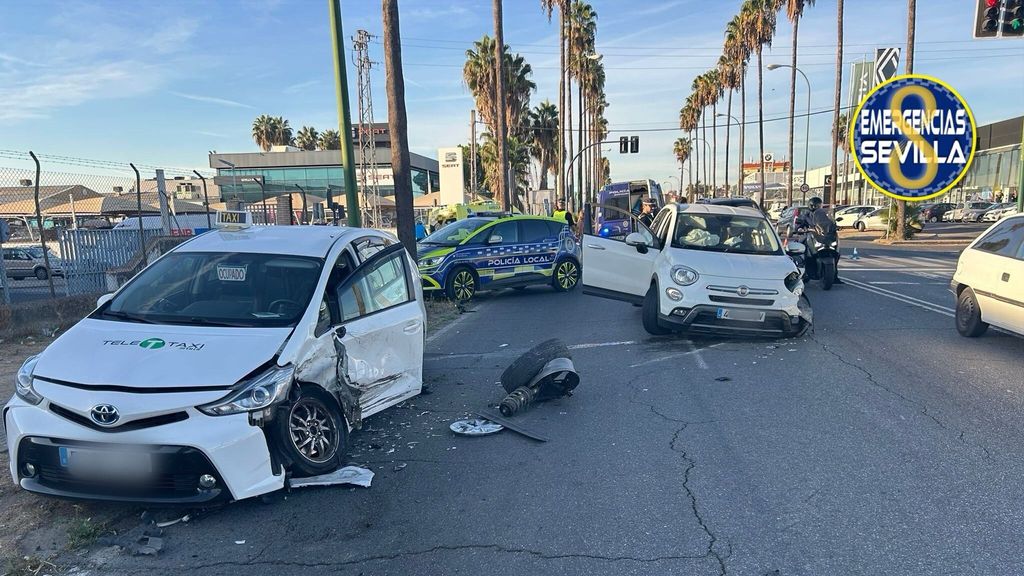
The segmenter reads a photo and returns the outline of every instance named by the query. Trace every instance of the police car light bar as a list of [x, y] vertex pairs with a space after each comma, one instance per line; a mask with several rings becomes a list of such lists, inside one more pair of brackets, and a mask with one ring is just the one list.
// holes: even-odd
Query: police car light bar
[[217, 212], [216, 226], [220, 228], [233, 229], [239, 229], [248, 227], [252, 225], [251, 214], [247, 211], [237, 211], [226, 210]]

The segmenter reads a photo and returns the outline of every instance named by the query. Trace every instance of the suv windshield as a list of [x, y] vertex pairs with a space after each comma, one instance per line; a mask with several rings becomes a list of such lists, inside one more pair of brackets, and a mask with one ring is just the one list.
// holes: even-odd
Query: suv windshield
[[437, 245], [444, 246], [456, 246], [483, 226], [492, 221], [492, 219], [482, 218], [466, 218], [449, 224], [441, 228], [420, 241], [421, 244]]
[[723, 214], [700, 214], [680, 213], [677, 218], [675, 234], [672, 240], [672, 247], [686, 249], [746, 254], [781, 254], [780, 243], [765, 219], [755, 217]]
[[150, 323], [247, 327], [277, 327], [294, 326], [308, 306], [320, 275], [322, 261], [315, 258], [286, 255], [210, 252], [182, 252], [167, 255], [142, 272], [106, 305], [93, 314], [93, 318]]

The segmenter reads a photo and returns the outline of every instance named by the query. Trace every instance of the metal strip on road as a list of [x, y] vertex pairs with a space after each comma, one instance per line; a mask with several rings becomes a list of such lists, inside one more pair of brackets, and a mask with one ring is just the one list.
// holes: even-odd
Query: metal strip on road
[[946, 307], [922, 300], [857, 281], [848, 278], [844, 278], [844, 282], [856, 288], [921, 308], [950, 317], [955, 317], [955, 310], [951, 308]]

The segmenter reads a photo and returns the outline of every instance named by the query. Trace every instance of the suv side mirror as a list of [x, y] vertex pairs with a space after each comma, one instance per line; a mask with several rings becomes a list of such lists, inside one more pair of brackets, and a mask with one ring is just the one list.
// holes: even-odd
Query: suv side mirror
[[796, 241], [790, 241], [787, 246], [786, 253], [791, 256], [796, 256], [803, 255], [806, 251], [806, 247], [803, 243]]
[[626, 236], [625, 243], [630, 246], [634, 246], [639, 253], [646, 253], [648, 249], [648, 244], [646, 239], [640, 232], [633, 232]]

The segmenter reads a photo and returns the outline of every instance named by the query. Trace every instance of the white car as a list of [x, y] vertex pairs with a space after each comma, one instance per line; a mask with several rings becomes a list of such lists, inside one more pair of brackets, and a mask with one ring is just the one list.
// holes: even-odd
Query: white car
[[994, 205], [984, 212], [979, 221], [984, 222], [994, 222], [998, 221], [1004, 217], [1017, 212], [1016, 203], [1008, 202]]
[[880, 208], [862, 215], [854, 221], [853, 225], [858, 231], [873, 230], [888, 230], [888, 208]]
[[976, 337], [984, 333], [990, 324], [1024, 336], [1024, 214], [1005, 218], [988, 229], [962, 252], [950, 286], [957, 298], [956, 317], [956, 328], [963, 336]]
[[310, 226], [280, 226], [213, 230], [193, 238], [161, 257], [113, 294], [101, 297], [96, 310], [19, 368], [15, 395], [3, 409], [12, 474], [16, 484], [27, 490], [52, 496], [164, 503], [199, 503], [245, 499], [282, 488], [288, 475], [315, 475], [336, 469], [341, 464], [350, 431], [371, 415], [421, 392], [425, 312], [416, 264], [392, 235], [369, 229]]
[[853, 206], [844, 208], [836, 212], [834, 219], [836, 226], [840, 228], [849, 227], [853, 227], [858, 219], [863, 215], [879, 209], [879, 206], [863, 205]]
[[982, 213], [990, 207], [993, 203], [982, 201], [969, 201], [956, 204], [954, 208], [943, 215], [943, 221], [958, 221], [963, 222], [975, 212]]
[[[583, 240], [583, 291], [588, 294], [631, 302], [643, 306], [643, 326], [651, 334], [665, 334], [673, 330], [749, 336], [796, 336], [805, 333], [812, 319], [810, 307], [803, 295], [804, 285], [796, 265], [783, 249], [777, 234], [763, 214], [756, 210], [707, 204], [670, 204], [661, 210], [649, 229], [633, 220], [633, 232], [623, 238], [585, 234]], [[803, 245], [791, 241], [790, 246], [794, 254], [802, 252]]]

